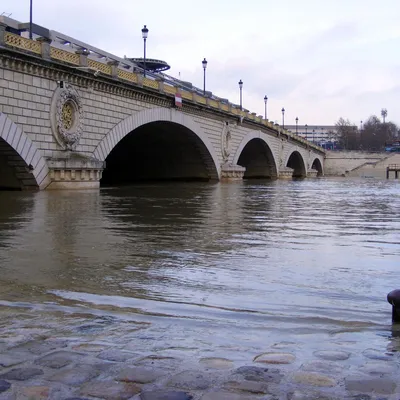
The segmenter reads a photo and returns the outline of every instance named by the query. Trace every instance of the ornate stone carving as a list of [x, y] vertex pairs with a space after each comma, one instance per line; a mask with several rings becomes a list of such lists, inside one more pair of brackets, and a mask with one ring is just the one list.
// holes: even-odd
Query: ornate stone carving
[[223, 162], [226, 163], [228, 160], [229, 156], [231, 152], [231, 141], [232, 137], [231, 132], [231, 128], [228, 122], [224, 122], [223, 131], [222, 129], [221, 138], [221, 150]]
[[71, 85], [64, 83], [63, 88], [57, 88], [53, 96], [51, 110], [51, 123], [53, 133], [58, 143], [65, 149], [74, 150], [78, 143], [82, 134], [83, 126], [83, 108], [81, 99], [78, 93]]

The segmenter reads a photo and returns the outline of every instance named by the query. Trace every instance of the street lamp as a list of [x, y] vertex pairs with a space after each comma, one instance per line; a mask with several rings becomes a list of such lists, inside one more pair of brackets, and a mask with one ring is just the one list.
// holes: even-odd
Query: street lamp
[[203, 70], [204, 74], [203, 72], [203, 95], [205, 95], [206, 79], [206, 73], [207, 63], [208, 63], [205, 57], [202, 62]]
[[268, 98], [265, 94], [264, 100], [265, 106], [265, 120], [267, 120], [267, 104]]
[[295, 120], [296, 122], [296, 135], [298, 135], [298, 120], [299, 120], [297, 116]]
[[383, 123], [385, 124], [385, 120], [387, 116], [387, 111], [386, 109], [382, 109], [381, 111], [381, 115], [383, 119]]
[[314, 129], [312, 130], [313, 136], [312, 134], [313, 140], [313, 144], [315, 140], [314, 139], [315, 130]]
[[285, 110], [283, 107], [281, 111], [282, 113], [282, 126], [284, 130], [284, 116]]
[[307, 136], [307, 132], [308, 126], [306, 123], [305, 127], [306, 139], [307, 140], [308, 140]]
[[32, 40], [32, 14], [33, 4], [32, 6], [33, 0], [30, 0], [30, 22], [29, 35], [29, 39]]
[[144, 26], [141, 31], [142, 31], [142, 37], [144, 41], [144, 73], [144, 77], [146, 77], [146, 38], [147, 40], [149, 30], [147, 28], [145, 24]]
[[240, 80], [238, 83], [240, 90], [240, 110], [242, 110], [242, 91], [243, 83], [241, 79]]

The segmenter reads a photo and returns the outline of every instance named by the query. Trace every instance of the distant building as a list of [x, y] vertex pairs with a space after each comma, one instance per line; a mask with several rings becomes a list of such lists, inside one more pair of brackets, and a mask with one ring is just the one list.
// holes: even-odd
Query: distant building
[[334, 149], [338, 146], [337, 127], [334, 125], [297, 125], [297, 129], [295, 125], [285, 125], [285, 129], [290, 131], [309, 141], [317, 144], [326, 149]]

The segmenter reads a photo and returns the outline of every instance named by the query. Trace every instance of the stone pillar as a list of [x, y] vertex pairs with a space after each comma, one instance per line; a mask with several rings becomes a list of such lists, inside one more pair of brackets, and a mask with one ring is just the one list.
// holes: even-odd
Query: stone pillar
[[0, 23], [0, 46], [4, 46], [5, 44], [5, 36], [7, 25], [1, 22]]
[[143, 86], [143, 82], [144, 76], [142, 74], [138, 73], [137, 74], [137, 81], [139, 86]]
[[114, 78], [118, 78], [118, 71], [119, 61], [115, 60], [111, 60], [106, 63], [110, 66], [111, 66], [111, 76]]
[[87, 49], [80, 49], [76, 51], [76, 55], [77, 53], [80, 57], [79, 58], [79, 65], [83, 67], [87, 67], [88, 65], [87, 58], [90, 53]]
[[160, 92], [164, 93], [164, 81], [160, 78], [156, 78], [156, 80], [158, 83], [158, 88]]
[[50, 38], [40, 37], [39, 38], [35, 39], [41, 43], [41, 52], [42, 58], [49, 60], [51, 59], [50, 52], [50, 45], [52, 41]]

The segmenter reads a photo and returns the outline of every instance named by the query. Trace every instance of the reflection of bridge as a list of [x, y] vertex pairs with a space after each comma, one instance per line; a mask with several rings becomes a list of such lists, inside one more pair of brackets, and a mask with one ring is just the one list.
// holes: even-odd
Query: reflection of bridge
[[[197, 179], [210, 180], [252, 178], [287, 178], [323, 175], [324, 150], [256, 115], [210, 93], [204, 96], [195, 88], [157, 73], [144, 78], [140, 66], [127, 59], [122, 59], [56, 32], [36, 26], [35, 41], [22, 37], [18, 29], [18, 22], [5, 18], [0, 25], [0, 188], [79, 188], [98, 187], [100, 181], [112, 184], [147, 179]], [[182, 98], [183, 107], [176, 107], [176, 98]]]

